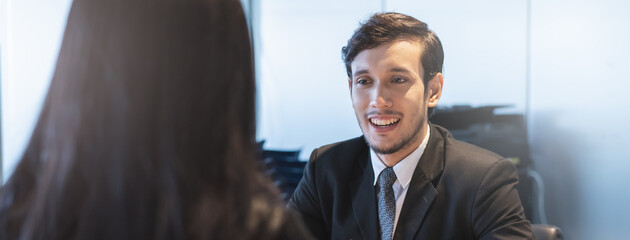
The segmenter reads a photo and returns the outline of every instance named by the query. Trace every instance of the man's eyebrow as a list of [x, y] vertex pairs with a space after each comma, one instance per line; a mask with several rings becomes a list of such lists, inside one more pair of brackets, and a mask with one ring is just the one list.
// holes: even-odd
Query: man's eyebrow
[[410, 71], [404, 68], [399, 68], [395, 67], [395, 68], [390, 69], [390, 72], [408, 73], [410, 73]]
[[[410, 73], [410, 71], [404, 68], [394, 67], [389, 70], [390, 72], [405, 73]], [[353, 77], [356, 77], [363, 74], [366, 74], [370, 71], [366, 70], [359, 70], [353, 74]]]
[[368, 72], [368, 70], [362, 70], [355, 72], [353, 75], [353, 77], [357, 77], [359, 75], [363, 74], [367, 74]]

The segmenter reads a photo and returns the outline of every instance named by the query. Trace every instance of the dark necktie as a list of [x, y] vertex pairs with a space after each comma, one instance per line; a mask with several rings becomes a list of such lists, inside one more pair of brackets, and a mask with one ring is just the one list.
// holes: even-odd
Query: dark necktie
[[379, 177], [379, 187], [380, 189], [378, 199], [378, 210], [381, 240], [391, 240], [393, 235], [393, 226], [394, 224], [396, 207], [394, 194], [392, 186], [396, 180], [396, 176], [392, 168], [388, 167], [382, 171]]

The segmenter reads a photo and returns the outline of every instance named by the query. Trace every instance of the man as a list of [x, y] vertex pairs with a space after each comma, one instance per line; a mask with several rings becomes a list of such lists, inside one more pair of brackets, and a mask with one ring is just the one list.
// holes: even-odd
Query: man
[[530, 224], [526, 219], [515, 186], [518, 182], [516, 170], [512, 163], [493, 153], [456, 140], [444, 128], [431, 124], [427, 120], [440, 97], [443, 83], [442, 69], [443, 51], [439, 39], [425, 24], [412, 17], [396, 13], [376, 14], [358, 28], [342, 51], [349, 79], [349, 88], [354, 110], [364, 136], [322, 147], [313, 151], [303, 177], [288, 205], [299, 211], [313, 234], [322, 239], [534, 239]]

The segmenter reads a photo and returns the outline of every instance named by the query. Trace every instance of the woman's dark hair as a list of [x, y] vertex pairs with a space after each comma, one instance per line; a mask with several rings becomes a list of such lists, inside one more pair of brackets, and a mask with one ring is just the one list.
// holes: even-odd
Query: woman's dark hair
[[253, 76], [252, 54], [245, 17], [239, 0], [73, 0], [55, 72], [38, 121], [26, 150], [13, 175], [0, 193], [0, 239], [161, 239], [268, 239], [276, 234], [283, 220], [284, 206], [277, 191], [255, 165], [255, 84]]
[[[420, 58], [424, 72], [423, 79], [424, 86], [438, 73], [442, 72], [444, 56], [442, 45], [438, 37], [433, 31], [429, 30], [427, 24], [410, 16], [398, 13], [391, 12], [389, 13], [378, 13], [371, 16], [365, 23], [361, 24], [348, 41], [346, 46], [342, 47], [342, 59], [345, 65], [348, 77], [352, 78], [351, 64], [354, 59], [361, 51], [377, 47], [383, 44], [387, 44], [402, 40], [414, 41], [420, 43], [423, 48]], [[428, 116], [431, 116], [433, 108], [429, 108], [429, 112]]]

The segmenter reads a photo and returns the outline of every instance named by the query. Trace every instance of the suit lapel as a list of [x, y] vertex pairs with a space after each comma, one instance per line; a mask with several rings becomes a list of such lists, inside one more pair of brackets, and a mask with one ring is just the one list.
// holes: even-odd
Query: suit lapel
[[410, 183], [409, 188], [402, 207], [395, 233], [394, 239], [404, 239], [402, 240], [412, 239], [420, 227], [430, 206], [438, 193], [431, 181], [438, 177], [443, 172], [444, 156], [444, 139], [441, 132], [431, 124], [431, 134], [424, 152], [417, 165]]
[[420, 176], [414, 175], [414, 179], [412, 179], [409, 191], [406, 196], [399, 218], [394, 239], [412, 239], [413, 237], [420, 227], [426, 213], [437, 194], [436, 190], [428, 180], [423, 175], [421, 179], [415, 179]]
[[376, 240], [378, 232], [377, 229], [377, 209], [375, 192], [373, 183], [374, 175], [371, 165], [369, 163], [369, 158], [368, 151], [363, 151], [359, 159], [359, 167], [362, 168], [360, 172], [352, 183], [350, 183], [350, 187], [352, 196], [352, 206], [355, 218], [364, 239]]

